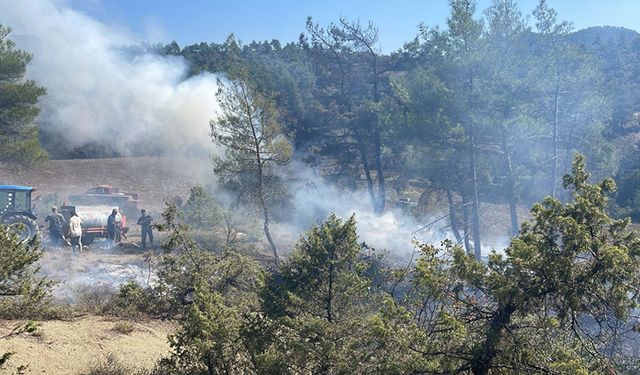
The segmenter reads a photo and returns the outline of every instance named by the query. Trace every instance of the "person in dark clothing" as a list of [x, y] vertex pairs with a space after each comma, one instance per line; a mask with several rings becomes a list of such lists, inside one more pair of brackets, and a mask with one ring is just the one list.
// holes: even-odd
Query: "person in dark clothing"
[[150, 243], [151, 247], [153, 247], [153, 245], [152, 219], [151, 216], [147, 215], [145, 209], [141, 209], [141, 216], [136, 223], [141, 226], [141, 234], [142, 248], [146, 250], [146, 240], [148, 236]]
[[63, 245], [61, 244], [66, 243], [63, 233], [63, 227], [66, 226], [66, 222], [64, 218], [61, 214], [57, 212], [57, 207], [53, 206], [52, 209], [52, 213], [45, 218], [45, 222], [48, 222], [49, 226], [49, 232], [52, 245], [57, 247]]
[[109, 247], [114, 246], [118, 239], [118, 234], [119, 230], [118, 225], [119, 221], [118, 216], [118, 209], [113, 209], [111, 214], [108, 218], [107, 223], [107, 230], [109, 241]]

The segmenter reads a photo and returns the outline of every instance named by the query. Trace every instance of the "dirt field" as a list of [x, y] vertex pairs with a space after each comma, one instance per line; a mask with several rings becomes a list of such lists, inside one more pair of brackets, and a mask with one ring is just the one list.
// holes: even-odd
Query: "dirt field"
[[135, 321], [133, 332], [125, 334], [113, 331], [119, 321], [96, 317], [87, 317], [72, 321], [45, 321], [32, 333], [22, 333], [6, 337], [15, 328], [25, 323], [20, 321], [0, 321], [0, 355], [6, 352], [16, 352], [0, 370], [0, 374], [13, 374], [19, 366], [27, 366], [23, 374], [79, 375], [112, 354], [124, 364], [138, 368], [150, 368], [160, 358], [170, 352], [167, 337], [176, 327], [170, 323], [155, 321], [141, 323]]
[[15, 170], [0, 169], [0, 184], [18, 184], [36, 187], [35, 200], [36, 208], [42, 210], [43, 199], [52, 194], [57, 194], [61, 200], [65, 200], [69, 194], [79, 194], [98, 184], [109, 184], [117, 187], [124, 192], [135, 192], [140, 193], [141, 205], [157, 211], [161, 209], [164, 200], [177, 196], [188, 197], [189, 189], [197, 184], [208, 185], [213, 179], [212, 163], [208, 160], [161, 157], [140, 157], [138, 158], [90, 159], [68, 160], [51, 160], [43, 167], [38, 169], [26, 168]]

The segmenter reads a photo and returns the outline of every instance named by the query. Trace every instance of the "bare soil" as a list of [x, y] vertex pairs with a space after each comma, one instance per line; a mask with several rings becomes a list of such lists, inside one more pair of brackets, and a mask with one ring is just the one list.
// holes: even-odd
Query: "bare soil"
[[150, 369], [157, 360], [170, 353], [167, 336], [175, 331], [175, 325], [164, 321], [132, 322], [134, 330], [130, 333], [124, 334], [114, 330], [118, 321], [105, 318], [91, 316], [71, 321], [42, 321], [35, 332], [11, 335], [12, 330], [26, 323], [22, 321], [0, 321], [0, 356], [8, 351], [15, 353], [0, 370], [0, 374], [14, 374], [19, 366], [27, 366], [22, 374], [32, 374], [71, 375], [80, 374], [106, 359], [107, 355], [112, 354], [124, 364], [140, 369]]
[[212, 182], [214, 177], [210, 160], [204, 159], [191, 159], [176, 157], [138, 157], [135, 158], [87, 159], [65, 160], [52, 160], [40, 168], [0, 169], [0, 184], [16, 184], [36, 187], [34, 203], [40, 211], [44, 199], [49, 195], [57, 194], [61, 200], [66, 200], [68, 195], [82, 193], [95, 185], [104, 184], [116, 186], [123, 192], [139, 193], [141, 206], [157, 210], [161, 209], [164, 200], [179, 196], [184, 197], [188, 196], [190, 188], [197, 184], [206, 185]]

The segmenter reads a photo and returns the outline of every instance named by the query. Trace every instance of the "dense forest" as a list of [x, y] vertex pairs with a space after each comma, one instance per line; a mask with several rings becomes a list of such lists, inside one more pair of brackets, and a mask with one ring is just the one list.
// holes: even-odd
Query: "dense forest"
[[[223, 43], [147, 45], [126, 48], [132, 56], [149, 53], [183, 58], [189, 65], [189, 76], [218, 73], [220, 116], [209, 123], [213, 143], [226, 152], [214, 156], [212, 168], [222, 186], [257, 211], [274, 262], [257, 262], [246, 249], [238, 249], [229, 239], [193, 240], [195, 222], [232, 227], [219, 205], [203, 188], [194, 188], [188, 202], [169, 202], [157, 228], [166, 234], [165, 253], [156, 260], [158, 283], [147, 288], [130, 282], [107, 305], [111, 314], [170, 318], [180, 321], [180, 330], [169, 339], [174, 353], [158, 363], [152, 374], [607, 374], [640, 372], [637, 341], [640, 270], [640, 240], [629, 226], [640, 217], [640, 71], [640, 33], [622, 28], [596, 27], [576, 31], [542, 0], [527, 18], [514, 0], [497, 0], [479, 14], [472, 0], [450, 0], [450, 15], [444, 28], [421, 25], [415, 38], [393, 53], [383, 53], [379, 47], [379, 30], [374, 24], [342, 19], [323, 26], [310, 17], [297, 42], [283, 45], [277, 40], [243, 44], [232, 35]], [[395, 268], [378, 252], [356, 238], [357, 218], [331, 216], [302, 235], [289, 256], [281, 260], [269, 227], [286, 208], [286, 181], [275, 171], [294, 160], [321, 171], [324, 178], [346, 189], [367, 191], [371, 212], [382, 214], [405, 190], [438, 191], [445, 198], [453, 240], [437, 244], [417, 244], [416, 258], [404, 268]], [[0, 265], [19, 275], [0, 287], [41, 301], [48, 286], [31, 272], [16, 271], [8, 256], [22, 258], [21, 268], [34, 262], [42, 255], [34, 244], [22, 245], [2, 231]], [[486, 255], [479, 210], [483, 201], [508, 206], [511, 242], [503, 252]], [[122, 156], [102, 143], [68, 148], [59, 134], [43, 125], [38, 138], [53, 159]], [[163, 154], [142, 142], [134, 156]], [[20, 149], [37, 151], [32, 127], [28, 136], [15, 138], [29, 140]], [[30, 81], [35, 91], [27, 101], [31, 107], [45, 92]], [[38, 109], [30, 107], [26, 123], [34, 119]], [[524, 221], [522, 207], [533, 207]], [[18, 54], [25, 67], [30, 57]], [[6, 307], [0, 315], [9, 317], [12, 310]], [[24, 68], [13, 75], [22, 79]], [[0, 29], [3, 40], [9, 31]]]

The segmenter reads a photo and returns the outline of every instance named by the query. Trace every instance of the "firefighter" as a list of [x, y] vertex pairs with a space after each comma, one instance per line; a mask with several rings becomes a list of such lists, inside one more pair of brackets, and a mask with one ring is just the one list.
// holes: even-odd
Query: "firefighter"
[[62, 244], [67, 242], [63, 234], [63, 228], [67, 224], [64, 218], [58, 211], [57, 206], [51, 207], [52, 213], [46, 217], [45, 222], [48, 222], [49, 228], [50, 239], [53, 246], [56, 247], [62, 246]]
[[118, 226], [119, 222], [118, 215], [118, 209], [114, 207], [111, 214], [108, 218], [107, 223], [107, 230], [109, 242], [109, 247], [114, 246], [118, 240], [119, 229]]
[[141, 216], [136, 223], [141, 226], [141, 233], [142, 249], [146, 249], [146, 240], [148, 236], [150, 242], [150, 246], [153, 247], [152, 217], [147, 215], [145, 209], [141, 209]]

